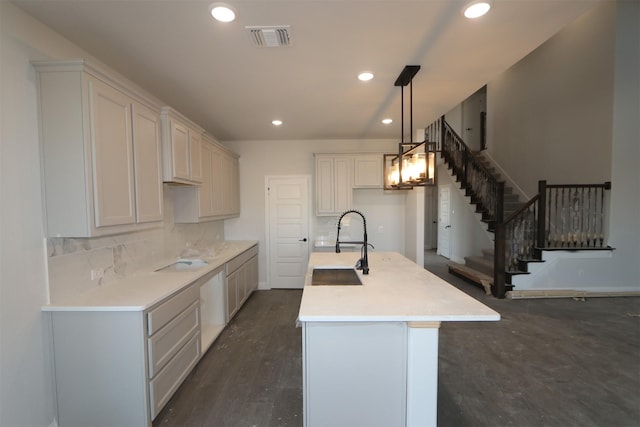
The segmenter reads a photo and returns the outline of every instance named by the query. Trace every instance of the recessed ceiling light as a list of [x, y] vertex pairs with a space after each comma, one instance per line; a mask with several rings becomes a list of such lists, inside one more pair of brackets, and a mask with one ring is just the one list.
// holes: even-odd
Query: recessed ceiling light
[[217, 20], [221, 22], [230, 22], [234, 21], [236, 16], [233, 8], [229, 5], [225, 3], [220, 3], [212, 3], [209, 7], [210, 12], [213, 17]]
[[273, 120], [272, 123], [275, 126], [279, 126], [283, 124], [283, 121], [281, 120], [275, 119], [277, 120]]
[[386, 124], [390, 124], [394, 121], [393, 120], [389, 118], [386, 118], [382, 120], [382, 123], [388, 125]]
[[464, 10], [464, 16], [470, 19], [478, 18], [486, 14], [490, 10], [491, 6], [490, 2], [486, 1], [476, 1], [467, 5]]
[[372, 79], [373, 79], [374, 76], [372, 72], [366, 71], [365, 72], [361, 72], [358, 76], [358, 79], [362, 81], [368, 81]]

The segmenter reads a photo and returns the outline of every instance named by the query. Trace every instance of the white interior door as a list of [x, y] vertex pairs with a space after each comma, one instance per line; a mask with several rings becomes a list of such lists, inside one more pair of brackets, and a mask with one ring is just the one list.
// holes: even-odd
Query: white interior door
[[438, 244], [437, 253], [442, 256], [449, 259], [450, 257], [450, 232], [451, 228], [450, 217], [450, 210], [451, 206], [450, 195], [450, 185], [439, 186], [439, 199], [438, 222]]
[[269, 260], [269, 284], [271, 288], [303, 288], [309, 255], [309, 196], [310, 176], [293, 176], [291, 177], [267, 177], [268, 256]]

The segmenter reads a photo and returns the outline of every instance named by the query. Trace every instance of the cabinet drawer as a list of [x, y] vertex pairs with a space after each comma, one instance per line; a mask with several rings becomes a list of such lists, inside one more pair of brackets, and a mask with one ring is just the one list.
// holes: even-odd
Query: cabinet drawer
[[199, 297], [199, 288], [196, 286], [190, 286], [189, 288], [174, 296], [159, 306], [153, 309], [147, 314], [148, 326], [148, 331], [149, 337], [159, 330], [166, 324], [196, 301]]
[[156, 417], [181, 383], [198, 361], [200, 354], [200, 339], [196, 333], [187, 343], [165, 367], [149, 384], [151, 415], [152, 419]]
[[199, 315], [199, 303], [195, 302], [186, 310], [171, 321], [148, 340], [149, 373], [149, 377], [153, 378], [184, 345], [198, 329], [200, 324]]
[[258, 250], [257, 246], [254, 246], [235, 257], [225, 264], [226, 272], [227, 277], [254, 256], [258, 254]]

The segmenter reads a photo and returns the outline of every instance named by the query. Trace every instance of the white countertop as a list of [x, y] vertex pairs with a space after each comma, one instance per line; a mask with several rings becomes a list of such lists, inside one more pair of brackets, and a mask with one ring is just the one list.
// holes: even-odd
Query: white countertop
[[82, 293], [66, 300], [53, 304], [49, 304], [42, 307], [42, 311], [142, 311], [149, 308], [192, 283], [207, 274], [220, 268], [224, 268], [224, 264], [258, 243], [257, 241], [230, 241], [223, 244], [221, 250], [216, 251], [214, 258], [201, 257], [209, 263], [196, 270], [186, 271], [154, 271], [177, 260], [178, 259], [169, 259], [154, 266], [147, 271], [141, 271], [123, 279]]
[[372, 252], [368, 253], [370, 272], [368, 276], [358, 272], [363, 285], [331, 286], [311, 286], [312, 269], [317, 266], [354, 266], [360, 255], [359, 253], [331, 253], [313, 252], [310, 257], [298, 319], [301, 322], [349, 322], [384, 321], [497, 321], [501, 315], [403, 256], [394, 252]]

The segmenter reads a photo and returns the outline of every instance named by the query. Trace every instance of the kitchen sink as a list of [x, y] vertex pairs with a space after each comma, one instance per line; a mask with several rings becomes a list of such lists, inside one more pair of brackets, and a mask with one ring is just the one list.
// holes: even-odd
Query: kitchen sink
[[336, 286], [351, 285], [362, 285], [362, 283], [354, 268], [313, 268], [311, 285], [325, 285], [323, 286], [332, 285]]
[[194, 271], [199, 269], [207, 265], [207, 261], [200, 259], [180, 259], [176, 261], [167, 265], [156, 270], [156, 272], [165, 271]]

